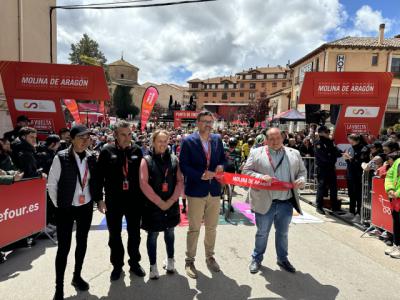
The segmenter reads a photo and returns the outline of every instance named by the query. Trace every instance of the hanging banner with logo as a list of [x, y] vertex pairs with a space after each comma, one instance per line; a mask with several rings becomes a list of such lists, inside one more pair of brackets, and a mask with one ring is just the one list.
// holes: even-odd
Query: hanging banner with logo
[[62, 105], [62, 99], [75, 99], [86, 100], [109, 101], [110, 97], [103, 69], [103, 67], [39, 63], [8, 61], [0, 61], [0, 74], [4, 89], [8, 107], [14, 127], [15, 126], [17, 117], [21, 115], [27, 116], [31, 121], [30, 125], [35, 127], [38, 130], [40, 138], [45, 138], [45, 134], [53, 132], [57, 132], [62, 128], [66, 127], [66, 122]]
[[174, 128], [178, 128], [182, 126], [181, 125], [183, 119], [196, 120], [199, 112], [193, 111], [174, 111]]
[[73, 117], [74, 120], [76, 124], [81, 124], [81, 120], [80, 118], [78, 106], [75, 100], [73, 99], [63, 99], [63, 101], [67, 108], [70, 112]]
[[146, 89], [146, 90], [142, 99], [141, 112], [141, 130], [143, 131], [149, 118], [155, 104], [158, 98], [159, 94], [158, 90], [155, 87], [151, 86]]
[[280, 181], [274, 177], [271, 182], [268, 182], [259, 178], [253, 177], [248, 175], [231, 173], [226, 172], [216, 173], [216, 180], [223, 184], [229, 184], [243, 187], [247, 187], [255, 189], [266, 190], [284, 191], [289, 190], [294, 188], [294, 185], [292, 183]]
[[[341, 106], [334, 133], [334, 140], [337, 145], [342, 151], [346, 151], [350, 146], [347, 137], [351, 134], [365, 134], [377, 136], [381, 128], [382, 122], [393, 77], [392, 73], [387, 72], [306, 72], [300, 95], [299, 104], [339, 104]], [[338, 186], [342, 188], [346, 188], [346, 169], [347, 165], [344, 159], [340, 157], [336, 165], [337, 170]]]

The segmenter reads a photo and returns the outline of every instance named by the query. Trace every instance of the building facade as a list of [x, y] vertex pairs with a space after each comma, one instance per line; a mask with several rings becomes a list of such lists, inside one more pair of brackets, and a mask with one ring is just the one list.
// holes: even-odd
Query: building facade
[[[57, 56], [57, 37], [56, 26], [57, 22], [55, 9], [53, 10], [52, 17], [52, 26], [50, 30], [50, 19], [49, 14], [51, 6], [56, 6], [56, 0], [43, 0], [39, 1], [23, 0], [2, 0], [0, 6], [0, 18], [1, 22], [0, 31], [0, 60], [23, 61], [32, 62], [55, 63]], [[12, 129], [11, 119], [8, 110], [1, 80], [0, 81], [0, 137], [5, 132]]]
[[[400, 36], [389, 38], [384, 38], [384, 24], [381, 24], [378, 37], [347, 37], [331, 42], [325, 43], [316, 49], [290, 65], [292, 81], [292, 86], [290, 106], [304, 112], [305, 110], [304, 105], [298, 105], [298, 101], [305, 73], [310, 71], [317, 72], [388, 72], [393, 72], [394, 76], [388, 100], [387, 108], [385, 116], [385, 126], [399, 123], [400, 115]], [[325, 110], [330, 106], [326, 105]]]
[[237, 112], [240, 107], [244, 107], [257, 100], [265, 100], [271, 94], [279, 90], [284, 89], [290, 86], [290, 82], [289, 69], [280, 66], [272, 67], [250, 68], [249, 70], [237, 73], [233, 76], [217, 77], [204, 80], [198, 79], [193, 79], [188, 81], [189, 87], [188, 92], [197, 102], [197, 110], [204, 108], [216, 113], [225, 119], [230, 121], [237, 118]]

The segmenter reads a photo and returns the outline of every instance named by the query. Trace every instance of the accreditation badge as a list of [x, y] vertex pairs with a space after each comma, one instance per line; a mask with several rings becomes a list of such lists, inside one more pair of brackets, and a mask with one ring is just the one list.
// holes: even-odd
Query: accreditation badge
[[125, 191], [129, 190], [129, 182], [126, 178], [123, 182], [123, 186], [122, 187], [124, 191]]
[[85, 195], [79, 195], [79, 204], [85, 204]]
[[162, 185], [162, 192], [168, 192], [168, 183], [166, 182], [165, 181]]

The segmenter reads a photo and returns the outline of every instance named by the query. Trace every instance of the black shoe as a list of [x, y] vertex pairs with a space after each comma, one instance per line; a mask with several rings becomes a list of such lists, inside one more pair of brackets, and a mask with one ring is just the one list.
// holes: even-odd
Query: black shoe
[[255, 260], [253, 259], [250, 264], [249, 267], [250, 273], [254, 274], [258, 272], [260, 268], [261, 264]]
[[144, 277], [146, 274], [144, 270], [140, 265], [141, 264], [137, 263], [133, 265], [130, 268], [130, 272], [131, 272], [140, 277]]
[[291, 265], [292, 264], [288, 261], [281, 262], [279, 261], [277, 262], [278, 266], [279, 266], [288, 272], [293, 273], [297, 272], [296, 271], [296, 269]]
[[341, 215], [339, 216], [344, 215], [346, 214], [346, 212], [340, 209], [335, 210], [331, 211], [336, 215]]
[[2, 252], [0, 252], [0, 264], [4, 262], [5, 262], [5, 254]]
[[316, 211], [318, 211], [316, 212], [322, 215], [325, 215], [325, 212], [323, 208], [317, 207]]
[[64, 294], [62, 289], [57, 289], [57, 287], [54, 295], [53, 300], [64, 300]]
[[71, 283], [75, 288], [81, 291], [85, 291], [89, 290], [89, 284], [85, 281], [83, 280], [81, 276], [74, 276]]
[[111, 281], [115, 281], [120, 279], [122, 271], [122, 269], [120, 268], [114, 268], [112, 272], [111, 271], [110, 279]]

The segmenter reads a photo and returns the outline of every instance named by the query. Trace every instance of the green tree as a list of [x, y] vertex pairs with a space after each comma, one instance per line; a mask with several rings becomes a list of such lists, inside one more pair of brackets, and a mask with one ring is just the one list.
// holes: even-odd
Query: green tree
[[92, 39], [85, 33], [84, 34], [80, 41], [75, 44], [71, 44], [71, 51], [69, 55], [69, 59], [72, 64], [87, 65], [104, 65], [107, 61], [103, 53], [99, 50], [99, 45], [96, 41]]
[[125, 119], [127, 118], [129, 114], [132, 114], [133, 119], [140, 112], [139, 108], [132, 103], [132, 97], [130, 93], [131, 87], [127, 86], [118, 85], [115, 90], [113, 96], [113, 102], [116, 115], [120, 118], [124, 118]]

